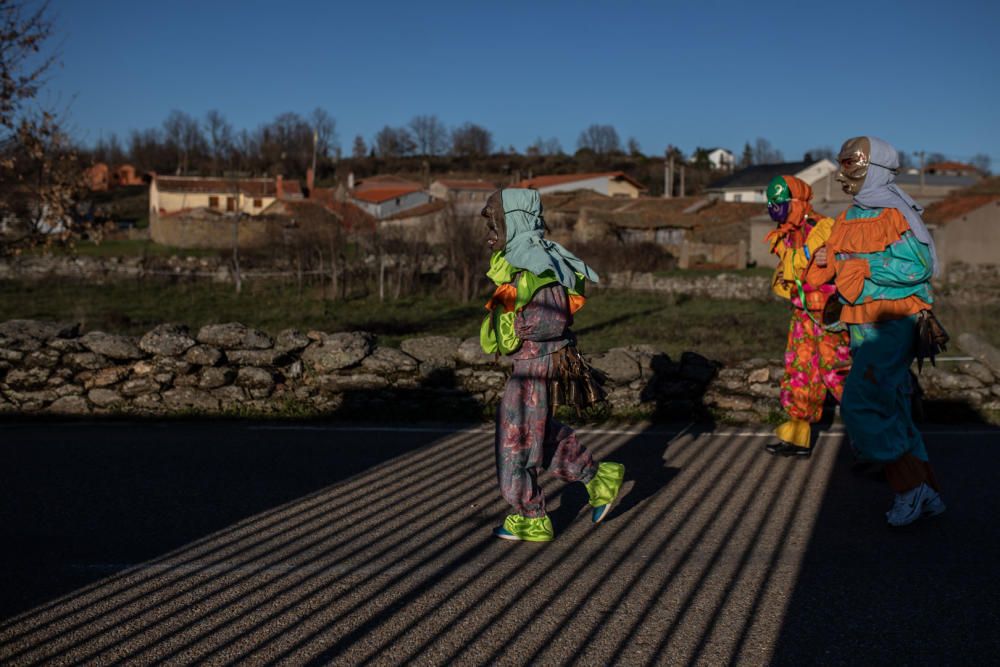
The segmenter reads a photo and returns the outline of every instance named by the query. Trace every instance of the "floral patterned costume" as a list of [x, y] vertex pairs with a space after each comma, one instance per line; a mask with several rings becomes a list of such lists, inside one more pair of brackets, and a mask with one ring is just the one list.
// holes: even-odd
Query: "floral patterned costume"
[[792, 308], [784, 362], [785, 370], [780, 386], [780, 402], [790, 419], [779, 426], [775, 433], [781, 441], [808, 451], [811, 441], [811, 424], [820, 420], [828, 390], [839, 402], [843, 391], [843, 383], [850, 365], [850, 353], [846, 331], [830, 331], [822, 325], [823, 309], [837, 290], [832, 283], [813, 285], [804, 281], [804, 274], [812, 256], [830, 236], [834, 220], [818, 216], [808, 203], [813, 194], [809, 185], [792, 175], [774, 178], [768, 188], [769, 209], [780, 208], [785, 221], [765, 238], [780, 261], [771, 283], [772, 289], [779, 296], [789, 300]]

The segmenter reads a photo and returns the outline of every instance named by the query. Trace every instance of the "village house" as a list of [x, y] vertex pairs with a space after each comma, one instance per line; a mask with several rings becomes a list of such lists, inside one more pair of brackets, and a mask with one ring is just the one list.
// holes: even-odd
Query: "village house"
[[348, 197], [351, 202], [378, 220], [385, 220], [401, 213], [430, 203], [434, 198], [419, 183], [393, 175], [380, 175], [356, 181], [351, 173], [348, 184]]
[[924, 170], [926, 174], [932, 174], [963, 177], [970, 177], [977, 180], [982, 179], [982, 174], [978, 168], [972, 165], [953, 161], [942, 162], [932, 163], [925, 166]]
[[960, 264], [970, 267], [1000, 267], [1000, 178], [992, 178], [937, 202], [928, 207], [923, 215], [935, 241], [941, 272], [946, 275], [950, 269]]
[[707, 158], [713, 170], [727, 172], [732, 172], [735, 165], [735, 161], [733, 153], [727, 149], [715, 147], [707, 150]]
[[581, 192], [543, 195], [546, 224], [552, 231], [551, 237], [562, 242], [614, 242], [622, 244], [652, 243], [662, 246], [678, 259], [678, 267], [685, 268], [701, 265], [741, 268], [747, 265], [748, 254], [749, 220], [760, 212], [759, 206], [697, 197], [654, 198], [646, 197], [628, 201]]
[[539, 176], [520, 181], [515, 187], [535, 189], [542, 194], [547, 194], [577, 190], [587, 190], [611, 197], [617, 197], [638, 198], [646, 189], [637, 181], [621, 171], [582, 174], [550, 175]]
[[112, 170], [106, 163], [98, 162], [84, 170], [84, 182], [87, 188], [92, 191], [106, 191], [112, 188], [130, 186], [143, 185], [144, 181], [137, 173], [135, 167], [129, 164], [120, 165]]
[[462, 214], [478, 214], [485, 204], [486, 200], [491, 193], [497, 189], [497, 184], [481, 180], [439, 179], [432, 182], [428, 190], [436, 199], [449, 202], [454, 206], [457, 213]]
[[816, 161], [808, 160], [797, 162], [755, 165], [742, 169], [709, 184], [705, 191], [708, 196], [729, 202], [766, 204], [766, 187], [774, 176], [792, 175], [811, 185], [814, 191], [814, 198], [818, 197], [824, 201], [829, 200], [835, 185], [833, 178], [839, 167], [827, 158]]

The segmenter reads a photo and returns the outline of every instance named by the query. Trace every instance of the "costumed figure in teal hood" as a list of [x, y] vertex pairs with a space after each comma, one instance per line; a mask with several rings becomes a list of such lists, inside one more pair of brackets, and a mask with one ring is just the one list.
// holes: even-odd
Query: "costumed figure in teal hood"
[[527, 189], [504, 189], [491, 194], [482, 213], [487, 222], [487, 242], [493, 252], [488, 275], [497, 287], [486, 307], [488, 312], [481, 327], [481, 344], [486, 353], [511, 356], [513, 367], [497, 411], [495, 444], [498, 480], [503, 497], [515, 510], [493, 534], [507, 540], [550, 541], [554, 535], [537, 476], [542, 469], [564, 480], [583, 483], [588, 491], [594, 524], [606, 519], [623, 483], [624, 465], [608, 462], [596, 463], [588, 451], [580, 444], [573, 429], [555, 420], [552, 413], [557, 404], [570, 404], [580, 408], [603, 400], [603, 393], [577, 349], [570, 327], [575, 313], [583, 304], [586, 281], [598, 282], [598, 274], [561, 245], [546, 239], [539, 192]]
[[846, 140], [839, 154], [840, 170], [837, 177], [845, 193], [853, 196], [853, 205], [839, 215], [825, 247], [817, 251], [805, 277], [814, 286], [834, 281], [842, 307], [839, 318], [849, 329], [852, 366], [844, 385], [841, 413], [852, 447], [860, 459], [881, 463], [895, 498], [886, 516], [889, 525], [900, 526], [944, 512], [945, 505], [921, 435], [911, 416], [911, 399], [916, 383], [910, 369], [917, 353], [917, 320], [927, 317], [934, 300], [930, 281], [937, 264], [934, 242], [920, 215], [923, 209], [894, 182], [900, 161], [896, 149], [878, 137], [866, 136]]

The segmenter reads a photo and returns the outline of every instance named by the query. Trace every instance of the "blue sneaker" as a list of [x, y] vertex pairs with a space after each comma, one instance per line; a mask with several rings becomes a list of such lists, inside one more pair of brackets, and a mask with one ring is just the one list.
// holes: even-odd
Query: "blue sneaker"
[[596, 524], [600, 522], [608, 516], [618, 495], [624, 480], [624, 467], [621, 463], [603, 462], [598, 465], [597, 471], [592, 479], [585, 484], [589, 497], [589, 503], [592, 507], [592, 522]]

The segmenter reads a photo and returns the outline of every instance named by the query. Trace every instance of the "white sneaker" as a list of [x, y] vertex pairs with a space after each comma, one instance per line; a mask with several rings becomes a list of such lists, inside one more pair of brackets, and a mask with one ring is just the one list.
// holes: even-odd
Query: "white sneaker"
[[904, 493], [896, 494], [892, 508], [885, 514], [889, 524], [896, 527], [908, 525], [923, 516], [935, 516], [944, 512], [945, 506], [939, 494], [925, 483]]

